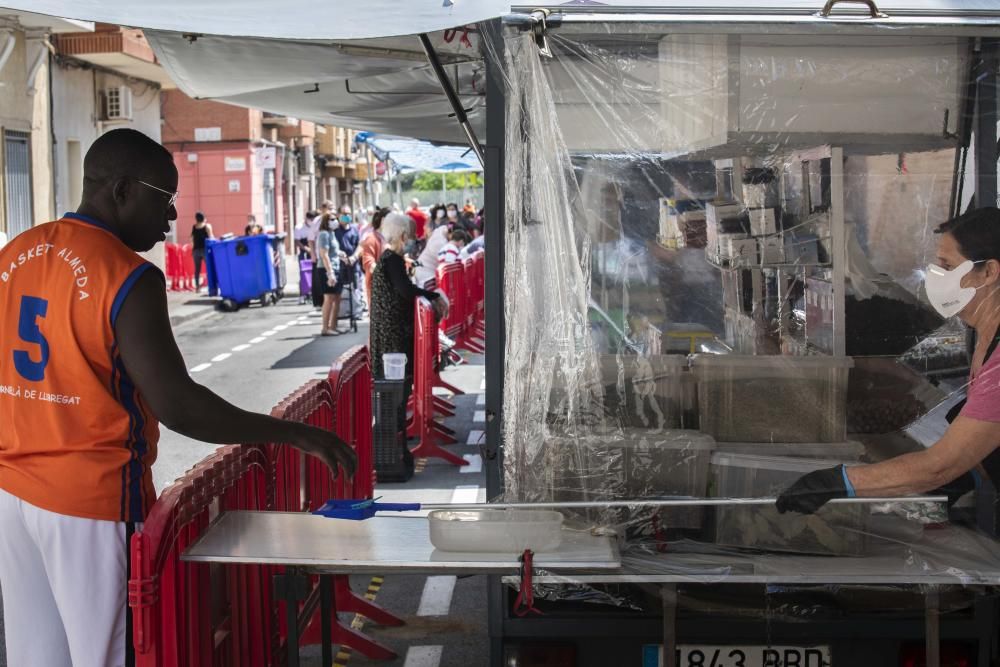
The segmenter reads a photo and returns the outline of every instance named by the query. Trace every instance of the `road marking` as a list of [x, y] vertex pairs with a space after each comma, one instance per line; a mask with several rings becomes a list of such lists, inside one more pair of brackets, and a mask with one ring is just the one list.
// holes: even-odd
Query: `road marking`
[[207, 369], [207, 368], [211, 367], [212, 363], [204, 363], [196, 366], [190, 369], [190, 373], [195, 373], [200, 372]]
[[486, 381], [485, 377], [484, 377], [481, 382], [480, 389], [484, 391], [486, 388]]
[[450, 504], [470, 504], [477, 503], [478, 501], [480, 487], [476, 485], [464, 485], [455, 487]]
[[231, 352], [227, 352], [218, 355], [212, 358], [211, 362], [220, 362], [225, 360], [232, 356]]
[[248, 341], [252, 344], [255, 344], [263, 342], [267, 339], [263, 337], [256, 337]]
[[294, 319], [289, 321], [287, 324], [287, 326], [292, 326], [296, 325], [299, 320], [305, 318], [297, 318], [299, 319]]
[[443, 650], [443, 646], [412, 646], [407, 651], [404, 667], [438, 667], [441, 660]]
[[462, 473], [480, 473], [482, 470], [482, 457], [478, 454], [466, 454], [462, 456], [465, 460], [469, 461], [469, 465], [461, 466], [459, 472]]
[[232, 352], [240, 352], [250, 348], [252, 346], [249, 344], [241, 344], [232, 348]]
[[277, 332], [273, 330], [271, 330], [261, 333], [261, 336], [266, 337], [271, 336], [276, 334]]
[[289, 325], [281, 324], [283, 325], [278, 325], [274, 327], [274, 331], [283, 331], [287, 329]]
[[477, 406], [484, 406], [485, 404], [485, 394], [480, 394], [478, 395], [476, 403]]
[[485, 423], [486, 419], [485, 418], [485, 410], [476, 410], [474, 414], [473, 423]]
[[449, 615], [453, 595], [457, 580], [457, 576], [428, 576], [424, 587], [417, 612], [417, 616], [445, 616]]
[[481, 444], [484, 435], [484, 431], [480, 430], [473, 430], [469, 432], [466, 444], [469, 445], [477, 445]]

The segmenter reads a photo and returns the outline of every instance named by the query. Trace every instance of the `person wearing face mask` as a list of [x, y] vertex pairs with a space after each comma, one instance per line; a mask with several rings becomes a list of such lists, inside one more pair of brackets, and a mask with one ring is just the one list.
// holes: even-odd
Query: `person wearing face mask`
[[809, 473], [798, 480], [777, 499], [777, 507], [780, 512], [792, 511], [811, 514], [832, 499], [860, 496], [875, 497], [901, 496], [933, 491], [935, 495], [947, 495], [950, 504], [984, 482], [982, 472], [995, 484], [1000, 480], [1000, 353], [996, 352], [1000, 338], [1000, 209], [979, 208], [948, 221], [938, 227], [937, 261], [926, 269], [925, 285], [928, 300], [943, 317], [957, 316], [976, 331], [977, 343], [973, 354], [967, 397], [948, 414], [949, 425], [942, 438], [931, 447], [872, 465], [838, 466]]

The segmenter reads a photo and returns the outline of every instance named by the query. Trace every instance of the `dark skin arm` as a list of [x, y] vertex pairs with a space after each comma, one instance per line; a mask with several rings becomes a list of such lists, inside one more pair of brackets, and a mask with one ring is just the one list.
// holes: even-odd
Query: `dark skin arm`
[[356, 467], [356, 456], [351, 448], [333, 433], [314, 427], [243, 410], [229, 403], [191, 378], [172, 334], [163, 279], [157, 271], [147, 270], [139, 279], [125, 300], [115, 323], [115, 330], [122, 359], [131, 378], [160, 422], [172, 430], [194, 439], [216, 444], [285, 443], [319, 458], [336, 474], [338, 464], [352, 477]]

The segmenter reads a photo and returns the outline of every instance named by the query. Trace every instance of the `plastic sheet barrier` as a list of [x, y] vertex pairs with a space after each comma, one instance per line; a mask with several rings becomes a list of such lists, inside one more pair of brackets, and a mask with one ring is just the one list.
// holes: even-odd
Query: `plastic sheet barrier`
[[[990, 347], [1000, 325], [1000, 212], [975, 206], [977, 175], [969, 139], [982, 54], [974, 37], [870, 31], [864, 35], [727, 34], [633, 22], [580, 23], [546, 31], [543, 39], [508, 26], [501, 55], [506, 103], [503, 470], [506, 501], [600, 501], [671, 496], [735, 499], [719, 508], [600, 508], [569, 511], [576, 529], [616, 531], [625, 556], [625, 574], [693, 581], [1000, 584], [993, 479], [1000, 483], [1000, 375]], [[799, 512], [812, 501], [852, 495], [867, 496], [947, 494], [950, 504], [825, 505], [812, 514]], [[786, 511], [741, 503], [740, 499], [780, 496], [798, 482]]]

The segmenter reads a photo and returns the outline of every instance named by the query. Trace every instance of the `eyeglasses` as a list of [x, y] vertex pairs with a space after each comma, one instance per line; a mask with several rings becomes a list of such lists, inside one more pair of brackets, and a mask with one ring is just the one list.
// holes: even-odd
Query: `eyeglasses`
[[136, 181], [145, 186], [158, 191], [168, 196], [168, 207], [173, 207], [175, 204], [178, 197], [179, 192], [171, 192], [141, 180]]

